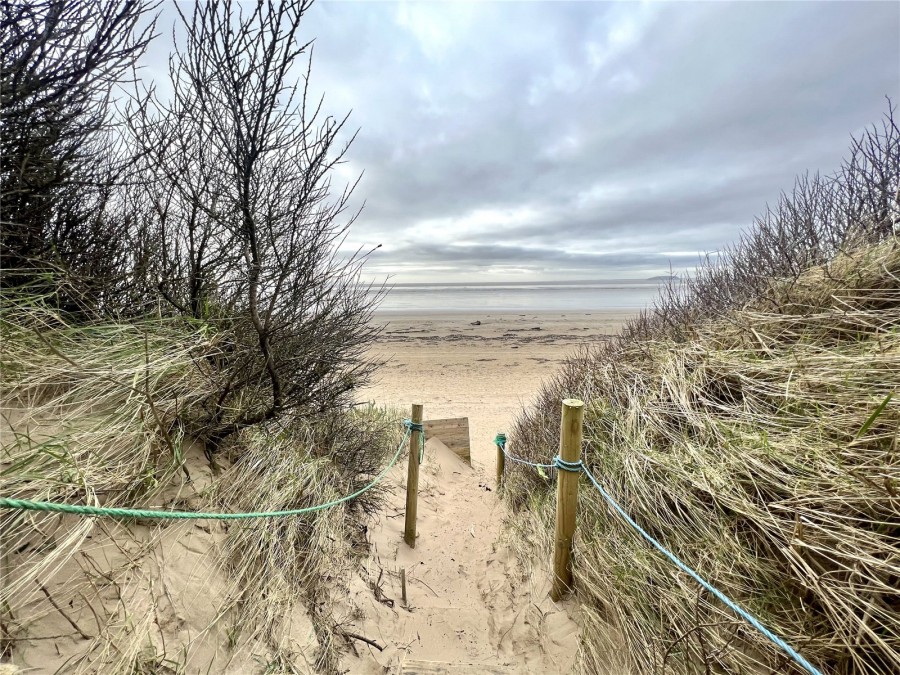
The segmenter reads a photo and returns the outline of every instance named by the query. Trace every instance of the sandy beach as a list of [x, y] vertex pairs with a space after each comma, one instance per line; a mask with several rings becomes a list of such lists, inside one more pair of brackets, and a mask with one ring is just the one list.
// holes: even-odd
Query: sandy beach
[[[535, 396], [543, 379], [551, 377], [565, 357], [581, 344], [601, 342], [617, 332], [630, 312], [537, 313], [514, 314], [398, 314], [377, 316], [384, 329], [373, 353], [387, 361], [373, 385], [361, 393], [361, 399], [407, 408], [411, 402], [423, 403], [426, 418], [469, 417], [472, 467], [459, 459], [437, 439], [429, 439], [420, 479], [417, 546], [412, 550], [403, 541], [406, 462], [391, 473], [395, 490], [384, 513], [368, 527], [371, 555], [362, 574], [351, 583], [352, 599], [363, 615], [354, 624], [360, 634], [376, 641], [382, 650], [357, 642], [356, 655], [348, 655], [343, 665], [353, 673], [483, 672], [506, 673], [570, 673], [577, 649], [579, 631], [577, 605], [571, 600], [555, 603], [548, 597], [550, 573], [525, 574], [501, 536], [505, 510], [494, 490], [495, 432], [508, 430], [517, 412]], [[428, 671], [427, 661], [455, 664], [456, 669]], [[408, 603], [401, 603], [400, 569], [407, 577]]]
[[396, 314], [376, 315], [376, 322], [384, 327], [373, 355], [386, 360], [372, 385], [361, 393], [362, 399], [408, 408], [411, 403], [424, 404], [426, 418], [469, 417], [473, 463], [477, 466], [493, 465], [494, 459], [492, 439], [497, 432], [507, 430], [518, 411], [536, 394], [543, 379], [551, 377], [563, 360], [580, 345], [600, 342], [615, 334], [632, 312], [612, 311], [571, 313], [534, 312], [511, 314]]

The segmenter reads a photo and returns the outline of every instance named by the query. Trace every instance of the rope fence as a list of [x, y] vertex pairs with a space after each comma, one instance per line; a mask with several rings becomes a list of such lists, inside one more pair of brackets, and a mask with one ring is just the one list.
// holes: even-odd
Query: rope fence
[[531, 462], [513, 455], [506, 450], [506, 435], [501, 433], [496, 435], [494, 442], [502, 451], [506, 458], [514, 462], [540, 469], [555, 468], [555, 463], [544, 464]]
[[[99, 517], [179, 520], [236, 520], [295, 516], [330, 508], [357, 498], [378, 484], [399, 459], [406, 444], [410, 440], [410, 479], [407, 484], [407, 508], [406, 541], [413, 548], [415, 544], [415, 515], [419, 464], [424, 461], [425, 437], [421, 406], [413, 406], [413, 419], [402, 420], [405, 432], [394, 454], [386, 466], [367, 484], [351, 494], [325, 503], [303, 508], [275, 511], [237, 513], [176, 511], [103, 507], [0, 497], [0, 509], [13, 509]], [[610, 495], [580, 459], [583, 417], [581, 401], [569, 399], [563, 402], [563, 433], [560, 453], [549, 463], [532, 462], [508, 452], [506, 434], [497, 434], [494, 441], [498, 449], [498, 483], [501, 479], [506, 460], [538, 469], [556, 469], [567, 474], [585, 474], [614, 512], [679, 569], [687, 574], [812, 675], [822, 675], [821, 671], [811, 664], [785, 641], [765, 627], [761, 622], [688, 566], [634, 521]], [[559, 595], [557, 589], [571, 586], [570, 548], [574, 531], [575, 503], [577, 499], [577, 476], [566, 478], [561, 474], [559, 478], [559, 505], [567, 507], [569, 513], [557, 518], [557, 528], [562, 522], [567, 529], [561, 535], [558, 529], [554, 554], [555, 574], [553, 596]], [[418, 442], [418, 453], [413, 453], [413, 443]]]
[[[277, 511], [237, 513], [209, 512], [197, 512], [101, 507], [0, 497], [0, 508], [59, 513], [96, 517], [129, 518], [172, 520], [237, 520], [294, 516], [326, 509], [353, 500], [377, 485], [397, 462], [407, 441], [413, 431], [422, 431], [422, 425], [407, 420], [402, 421], [406, 431], [390, 461], [373, 480], [360, 489], [346, 496], [325, 503], [303, 508]], [[422, 441], [420, 453], [424, 453], [424, 434], [420, 434]]]
[[506, 459], [527, 466], [543, 468], [553, 467], [568, 472], [585, 474], [604, 499], [614, 511], [620, 517], [678, 568], [690, 576], [698, 583], [780, 649], [799, 665], [812, 675], [823, 675], [821, 671], [810, 663], [784, 640], [770, 631], [759, 620], [702, 577], [654, 538], [632, 519], [624, 509], [614, 500], [580, 459], [573, 462], [564, 460], [557, 454], [551, 464], [534, 463], [514, 455], [506, 448], [507, 440], [505, 434], [497, 434], [494, 441]]

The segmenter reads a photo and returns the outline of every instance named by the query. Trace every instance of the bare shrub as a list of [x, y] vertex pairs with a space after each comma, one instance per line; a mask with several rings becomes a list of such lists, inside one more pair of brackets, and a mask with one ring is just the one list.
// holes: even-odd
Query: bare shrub
[[827, 177], [816, 174], [799, 176], [792, 192], [782, 195], [774, 207], [768, 207], [736, 244], [706, 259], [693, 274], [670, 283], [662, 292], [655, 305], [626, 327], [624, 333], [627, 338], [648, 339], [661, 334], [689, 338], [693, 323], [738, 308], [765, 291], [774, 279], [795, 278], [811, 266], [824, 264], [839, 252], [851, 250], [863, 244], [881, 241], [900, 231], [900, 130], [894, 117], [895, 107], [890, 103], [880, 127], [867, 129], [861, 137], [852, 139], [849, 157], [835, 174]]
[[337, 250], [355, 216], [344, 216], [353, 186], [332, 195], [330, 175], [350, 144], [338, 142], [346, 121], [321, 116], [321, 103], [311, 107], [307, 99], [311, 60], [306, 62], [302, 81], [290, 80], [310, 46], [297, 42], [301, 21], [311, 3], [300, 0], [276, 4], [197, 3], [189, 16], [181, 15], [188, 37], [170, 63], [174, 94], [170, 102], [147, 98], [133, 116], [141, 121], [134, 131], [147, 152], [147, 168], [152, 177], [143, 195], [142, 229], [158, 249], [154, 263], [145, 271], [148, 285], [155, 284], [172, 311], [216, 324], [232, 336], [231, 351], [218, 366], [219, 375], [201, 421], [204, 436], [216, 445], [236, 431], [283, 415], [322, 412], [347, 400], [349, 392], [366, 380], [373, 366], [362, 357], [376, 332], [367, 322], [376, 300], [358, 277], [365, 255], [341, 256]]
[[122, 282], [127, 256], [127, 223], [107, 208], [117, 186], [127, 177], [132, 160], [123, 144], [112, 102], [116, 85], [123, 84], [153, 36], [154, 22], [148, 17], [155, 3], [139, 0], [129, 0], [119, 3], [91, 0], [1, 0], [0, 5], [0, 118], [4, 133], [0, 134], [0, 265], [6, 272], [0, 280], [2, 287], [47, 283], [50, 269], [68, 280], [58, 288], [63, 302], [73, 309], [108, 306]]

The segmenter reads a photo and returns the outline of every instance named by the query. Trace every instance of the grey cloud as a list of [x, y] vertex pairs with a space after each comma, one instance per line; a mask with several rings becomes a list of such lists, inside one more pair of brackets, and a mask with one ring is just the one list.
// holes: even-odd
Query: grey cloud
[[[326, 111], [340, 115], [352, 109], [351, 126], [362, 130], [350, 152], [346, 176], [365, 170], [356, 199], [367, 206], [351, 233], [351, 244], [385, 244], [372, 259], [372, 274], [398, 270], [398, 281], [429, 280], [439, 266], [444, 278], [516, 266], [546, 277], [563, 265], [580, 278], [660, 273], [668, 266], [669, 253], [714, 251], [728, 244], [803, 171], [836, 169], [852, 133], [878, 121], [887, 108], [884, 95], [900, 98], [900, 6], [895, 3], [406, 3], [318, 2], [308, 16], [306, 30], [316, 41], [312, 85], [326, 94]], [[483, 214], [513, 212], [512, 222], [489, 222]], [[693, 257], [677, 256], [672, 264], [692, 265]]]

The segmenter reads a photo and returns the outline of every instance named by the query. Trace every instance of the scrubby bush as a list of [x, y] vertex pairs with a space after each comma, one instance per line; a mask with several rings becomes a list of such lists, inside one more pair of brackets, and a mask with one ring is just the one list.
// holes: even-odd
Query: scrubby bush
[[2, 2], [3, 56], [0, 104], [4, 131], [0, 156], [0, 250], [3, 288], [54, 293], [54, 303], [74, 317], [140, 318], [148, 313], [188, 317], [208, 324], [227, 337], [208, 374], [208, 395], [193, 431], [215, 447], [239, 430], [289, 414], [314, 415], [348, 403], [354, 390], [365, 383], [375, 365], [364, 356], [377, 332], [368, 320], [381, 295], [360, 282], [365, 251], [347, 254], [339, 250], [357, 214], [346, 213], [353, 185], [334, 190], [330, 180], [354, 136], [341, 140], [347, 120], [329, 117], [307, 99], [310, 74], [309, 43], [300, 42], [300, 26], [312, 2], [196, 3], [191, 13], [179, 14], [185, 35], [171, 57], [172, 96], [158, 99], [153, 85], [137, 86], [127, 106], [113, 106], [113, 99], [122, 96], [132, 69], [153, 37], [152, 3], [139, 1], [47, 0], [37, 2]]
[[69, 311], [94, 310], [116, 304], [126, 282], [129, 239], [127, 218], [109, 208], [116, 192], [129, 178], [134, 158], [128, 151], [113, 103], [117, 88], [127, 82], [136, 63], [153, 37], [152, 3], [141, 0], [110, 2], [78, 0], [1, 0], [0, 9], [0, 203], [0, 288], [41, 283], [44, 289], [53, 289]]
[[811, 266], [824, 264], [842, 251], [851, 251], [862, 245], [883, 240], [900, 232], [900, 132], [894, 117], [894, 106], [889, 100], [889, 110], [879, 127], [873, 127], [852, 140], [849, 157], [834, 175], [806, 174], [798, 178], [791, 193], [782, 194], [774, 207], [769, 207], [741, 237], [737, 243], [706, 259], [695, 272], [669, 284], [653, 306], [627, 325], [624, 331], [625, 338], [648, 339], [664, 334], [676, 337], [689, 336], [696, 322], [742, 306], [784, 279], [795, 279]]
[[[346, 403], [350, 393], [366, 381], [374, 365], [363, 356], [377, 332], [368, 321], [379, 296], [359, 281], [365, 255], [343, 256], [338, 250], [355, 216], [345, 214], [353, 186], [333, 194], [330, 175], [350, 145], [339, 140], [348, 118], [336, 120], [321, 113], [321, 104], [308, 104], [309, 44], [299, 41], [301, 22], [311, 3], [305, 0], [271, 4], [196, 3], [191, 14], [180, 16], [187, 37], [177, 49], [169, 66], [174, 95], [162, 102], [149, 92], [129, 117], [137, 141], [141, 144], [147, 181], [128, 193], [138, 212], [140, 234], [156, 251], [139, 273], [149, 296], [161, 295], [169, 311], [214, 323], [230, 335], [229, 351], [218, 366], [219, 377], [204, 410], [203, 436], [215, 445], [244, 428], [287, 414], [312, 414]], [[291, 79], [302, 66], [303, 79]]]
[[[353, 185], [333, 191], [330, 178], [353, 138], [340, 142], [347, 118], [335, 120], [307, 101], [309, 44], [298, 40], [308, 0], [197, 3], [180, 17], [185, 35], [171, 59], [173, 95], [161, 101], [152, 86], [135, 83], [127, 105], [114, 105], [153, 36], [155, 3], [138, 0], [0, 0], [0, 114], [4, 130], [0, 150], [0, 263], [3, 269], [0, 341], [0, 492], [4, 497], [125, 507], [158, 506], [231, 511], [303, 508], [354, 492], [376, 475], [398, 446], [397, 420], [375, 411], [354, 409], [352, 400], [375, 366], [366, 353], [377, 333], [368, 320], [381, 295], [359, 282], [366, 252], [344, 253], [341, 247], [356, 214], [346, 212]], [[307, 601], [321, 650], [315, 661], [325, 673], [337, 669], [330, 598], [318, 578], [340, 579], [362, 539], [359, 516], [378, 509], [380, 491], [375, 489], [337, 507], [289, 520], [231, 526], [223, 543], [225, 565], [235, 582], [222, 597], [222, 609], [283, 671], [297, 670], [302, 659], [291, 646], [289, 618]], [[0, 512], [0, 658], [6, 658], [60, 602], [83, 611], [123, 570], [69, 572], [92, 536], [117, 546], [124, 538], [139, 542], [140, 555], [159, 552], [165, 529], [132, 522], [112, 533], [101, 521], [15, 511]], [[120, 595], [124, 616], [104, 605], [94, 615], [97, 631], [68, 664], [76, 671], [143, 672], [144, 663], [185, 666], [196, 636], [177, 658], [164, 643], [145, 645], [147, 624], [129, 619], [142, 606]], [[203, 490], [195, 490], [185, 452], [201, 447], [216, 476]], [[131, 585], [133, 599], [152, 600], [154, 578], [141, 578]], [[56, 598], [44, 587], [65, 567], [68, 583]], [[47, 601], [38, 614], [22, 615], [36, 598]]]

